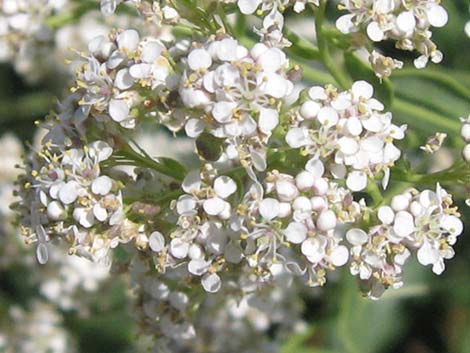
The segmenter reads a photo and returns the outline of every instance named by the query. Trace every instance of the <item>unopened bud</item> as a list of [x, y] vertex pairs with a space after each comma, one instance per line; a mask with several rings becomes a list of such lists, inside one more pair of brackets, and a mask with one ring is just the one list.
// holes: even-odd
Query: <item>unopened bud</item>
[[463, 158], [466, 162], [470, 162], [470, 144], [467, 144], [464, 148], [462, 152], [462, 156]]

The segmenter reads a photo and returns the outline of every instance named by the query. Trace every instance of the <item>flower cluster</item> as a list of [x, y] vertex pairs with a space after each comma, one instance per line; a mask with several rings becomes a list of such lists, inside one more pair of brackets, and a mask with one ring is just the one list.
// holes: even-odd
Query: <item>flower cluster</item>
[[[149, 30], [113, 30], [90, 41], [87, 52], [80, 52], [72, 92], [45, 125], [49, 131], [40, 149], [29, 158], [18, 184], [20, 222], [27, 241], [35, 243], [39, 263], [50, 261], [64, 264], [60, 276], [69, 280], [46, 281], [40, 287], [41, 294], [64, 309], [73, 309], [73, 293], [94, 289], [107, 274], [108, 266], [97, 272], [96, 262], [83, 266], [47, 252], [51, 242], [65, 241], [70, 253], [98, 261], [107, 260], [110, 249], [120, 246], [125, 255], [113, 262], [120, 272], [129, 272], [135, 300], [135, 313], [143, 332], [156, 337], [155, 352], [219, 351], [236, 352], [275, 352], [280, 331], [293, 329], [300, 313], [296, 301], [291, 299], [299, 281], [311, 287], [323, 286], [337, 268], [348, 265], [370, 298], [378, 298], [387, 287], [400, 288], [404, 265], [413, 252], [422, 265], [431, 265], [437, 275], [444, 270], [444, 260], [454, 256], [453, 246], [463, 227], [450, 195], [438, 185], [436, 191], [412, 189], [392, 197], [390, 206], [384, 206], [378, 180], [386, 190], [391, 171], [403, 152], [394, 144], [405, 137], [406, 125], [396, 125], [368, 82], [359, 80], [350, 85], [332, 65], [328, 47], [333, 40], [340, 47], [347, 38], [336, 32], [322, 33], [323, 12], [317, 17], [318, 52], [325, 66], [345, 90], [330, 85], [309, 87], [296, 96], [305, 86], [294, 83], [302, 74], [295, 55], [315, 57], [317, 50], [295, 35], [288, 35], [295, 48], [285, 49], [290, 44], [284, 36], [284, 10], [292, 5], [294, 12], [301, 12], [307, 4], [320, 5], [316, 0], [251, 0], [203, 1], [101, 0], [102, 11], [110, 16], [121, 2], [133, 6], [149, 25], [179, 24], [166, 44]], [[399, 48], [421, 52], [414, 65], [422, 68], [429, 59], [438, 62], [443, 57], [431, 40], [430, 28], [443, 26], [448, 19], [444, 9], [435, 1], [343, 1], [341, 7], [351, 12], [336, 22], [342, 33], [352, 33], [364, 27], [372, 41], [395, 39]], [[196, 161], [190, 172], [181, 162], [178, 146], [167, 145], [165, 134], [150, 138], [149, 152], [140, 146], [139, 133], [154, 125], [185, 136]], [[249, 48], [238, 35], [246, 14], [262, 15], [262, 27], [253, 30], [261, 39]], [[403, 63], [373, 51], [368, 61], [381, 79]], [[463, 119], [461, 136], [465, 139], [464, 160], [470, 161], [470, 120]], [[443, 133], [431, 137], [423, 149], [431, 154], [445, 142]], [[236, 25], [224, 15], [227, 9], [235, 13]], [[95, 276], [86, 276], [77, 268], [93, 269]], [[408, 173], [396, 167], [398, 178]], [[424, 180], [419, 174], [412, 180]]]
[[137, 113], [131, 110], [146, 98], [157, 97], [162, 93], [158, 90], [166, 86], [166, 82], [171, 70], [169, 62], [163, 55], [166, 49], [162, 43], [154, 38], [148, 37], [141, 40], [139, 34], [136, 30], [127, 30], [119, 33], [111, 33], [109, 38], [98, 36], [91, 41], [88, 47], [90, 54], [83, 56], [85, 63], [78, 69], [77, 74], [76, 86], [74, 90], [79, 107], [74, 115], [76, 125], [81, 124], [89, 115], [99, 120], [110, 118], [125, 128], [135, 128]]
[[100, 164], [109, 158], [113, 150], [108, 144], [102, 141], [96, 141], [87, 145], [75, 148], [64, 148], [56, 147], [47, 142], [44, 149], [33, 156], [30, 164], [26, 166], [26, 173], [19, 178], [21, 202], [18, 207], [23, 216], [22, 221], [23, 232], [28, 238], [28, 242], [37, 242], [37, 254], [39, 262], [44, 263], [48, 260], [47, 242], [55, 238], [62, 238], [68, 242], [72, 253], [77, 252], [84, 256], [88, 256], [99, 259], [105, 257], [110, 247], [116, 247], [120, 241], [129, 241], [125, 232], [119, 227], [123, 221], [123, 207], [120, 186], [116, 181], [101, 172]]
[[73, 339], [69, 334], [62, 326], [62, 318], [55, 308], [47, 304], [40, 302], [34, 302], [31, 312], [26, 311], [22, 308], [18, 306], [12, 307], [7, 314], [9, 321], [6, 327], [0, 327], [0, 351], [7, 353], [21, 352], [28, 353], [56, 353], [75, 352], [76, 350]]
[[[190, 282], [180, 281], [186, 271], [181, 267], [166, 272], [164, 277], [158, 278], [151, 274], [154, 266], [141, 255], [133, 258], [130, 267], [134, 290], [137, 295], [135, 316], [146, 333], [157, 338], [153, 352], [183, 352], [204, 350], [215, 352], [221, 351], [228, 352], [272, 352], [278, 349], [278, 338], [290, 331], [301, 329], [300, 311], [301, 307], [295, 294], [295, 286], [266, 287], [255, 293], [240, 293], [230, 285], [212, 296], [206, 296], [197, 289], [188, 287]], [[256, 336], [256, 343], [252, 342]], [[198, 315], [194, 315], [197, 310]]]
[[[185, 130], [188, 136], [197, 137], [206, 130], [216, 137], [225, 139], [225, 147], [228, 158], [238, 160], [245, 166], [252, 164], [258, 170], [264, 170], [266, 163], [264, 159], [265, 151], [262, 147], [266, 144], [274, 129], [278, 126], [283, 100], [292, 92], [293, 86], [287, 75], [288, 61], [285, 54], [279, 49], [269, 47], [262, 43], [258, 43], [249, 50], [230, 37], [212, 39], [202, 45], [196, 45], [189, 53], [186, 60], [186, 68], [182, 77], [179, 91], [183, 104], [194, 112], [190, 115], [197, 116], [188, 120], [185, 125]], [[260, 158], [253, 158], [254, 154]]]
[[376, 213], [380, 222], [377, 226], [373, 226], [367, 233], [361, 229], [353, 228], [346, 233], [346, 237], [351, 246], [351, 262], [350, 269], [352, 274], [360, 278], [368, 295], [373, 298], [378, 298], [389, 287], [398, 288], [403, 285], [402, 274], [403, 266], [412, 253], [416, 253], [418, 261], [424, 266], [431, 265], [434, 273], [441, 274], [445, 268], [444, 260], [452, 258], [454, 254], [453, 246], [456, 242], [457, 238], [463, 231], [463, 225], [456, 208], [452, 206], [452, 197], [443, 189], [438, 184], [435, 192], [431, 190], [418, 191], [413, 189], [392, 197], [391, 206], [381, 206]]
[[40, 72], [35, 72], [32, 66], [45, 64], [51, 57], [49, 51], [50, 47], [50, 43], [54, 38], [53, 30], [46, 24], [46, 19], [50, 16], [71, 6], [68, 0], [40, 0], [36, 1], [20, 0], [5, 0], [0, 3], [0, 61], [12, 61], [19, 72], [28, 73], [27, 78], [31, 80], [35, 80], [40, 76]]
[[294, 11], [298, 13], [304, 11], [307, 4], [310, 3], [318, 6], [320, 0], [238, 0], [237, 4], [240, 10], [244, 14], [249, 14], [258, 13], [262, 14], [269, 11], [283, 11], [289, 6], [293, 6]]
[[373, 98], [373, 87], [365, 81], [358, 81], [353, 84], [351, 90], [340, 92], [332, 86], [310, 88], [306, 98], [302, 100], [299, 109], [293, 113], [288, 131], [286, 135], [286, 143], [293, 148], [301, 148], [303, 154], [316, 157], [324, 162], [328, 177], [340, 179], [346, 179], [346, 184], [351, 191], [359, 191], [365, 189], [368, 181], [368, 177], [373, 178], [377, 173], [384, 172], [383, 186], [387, 186], [389, 169], [401, 155], [400, 150], [392, 143], [403, 138], [406, 126], [399, 127], [393, 124], [391, 113], [383, 113], [384, 105], [377, 100]]
[[47, 272], [41, 274], [43, 278], [39, 287], [40, 292], [48, 301], [63, 310], [83, 310], [88, 307], [86, 303], [89, 294], [97, 291], [101, 283], [109, 278], [109, 264], [94, 263], [84, 258], [67, 254], [62, 247], [50, 249], [49, 254], [48, 265], [41, 269]]
[[[342, 0], [338, 8], [350, 12], [338, 19], [336, 24], [338, 29], [345, 34], [353, 33], [365, 29], [370, 40], [377, 42], [389, 39], [395, 40], [397, 48], [409, 51], [418, 51], [421, 55], [413, 62], [417, 68], [424, 68], [430, 59], [435, 63], [441, 62], [443, 56], [431, 38], [432, 34], [431, 27], [442, 27], [447, 23], [448, 17], [446, 10], [440, 5], [440, 1], [434, 0], [403, 1], [397, 0], [377, 0], [354, 1]], [[386, 58], [389, 63], [388, 68], [396, 66], [391, 59]]]

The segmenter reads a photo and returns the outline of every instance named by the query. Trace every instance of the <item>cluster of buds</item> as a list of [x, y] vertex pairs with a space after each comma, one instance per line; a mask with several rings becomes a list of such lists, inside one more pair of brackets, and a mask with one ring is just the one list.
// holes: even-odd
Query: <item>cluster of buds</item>
[[[448, 17], [446, 10], [440, 5], [438, 0], [424, 0], [407, 2], [399, 0], [379, 0], [351, 1], [342, 0], [338, 8], [350, 12], [340, 17], [336, 24], [338, 29], [345, 34], [353, 33], [365, 29], [368, 37], [374, 42], [378, 42], [389, 39], [396, 41], [396, 47], [403, 50], [412, 51], [417, 50], [421, 55], [413, 62], [417, 68], [425, 68], [430, 58], [433, 63], [442, 62], [443, 54], [438, 50], [436, 45], [431, 39], [432, 34], [431, 27], [442, 27], [447, 23]], [[389, 63], [389, 69], [397, 65], [392, 61], [386, 59]]]
[[[238, 283], [244, 282], [239, 278], [246, 271], [251, 274], [251, 282], [258, 286], [275, 281], [279, 271], [303, 277], [310, 286], [323, 285], [326, 281], [326, 271], [344, 265], [348, 260], [348, 249], [341, 244], [343, 240], [338, 228], [341, 224], [354, 223], [361, 215], [361, 205], [354, 201], [350, 192], [323, 177], [324, 168], [321, 160], [313, 159], [307, 163], [304, 170], [294, 177], [277, 171], [269, 172], [263, 186], [257, 182], [253, 183], [241, 200], [237, 193], [237, 184], [231, 177], [210, 175], [206, 170], [190, 172], [181, 185], [186, 193], [178, 198], [173, 204], [177, 217], [176, 228], [167, 235], [155, 230], [148, 238], [149, 249], [156, 255], [155, 265], [164, 273], [169, 269], [186, 268], [185, 275], [200, 279], [203, 289], [211, 294], [222, 289], [224, 275], [230, 282], [236, 277]], [[247, 290], [244, 284], [240, 290]]]
[[383, 113], [384, 105], [373, 97], [373, 87], [365, 81], [358, 81], [353, 84], [351, 90], [340, 92], [333, 86], [321, 87], [313, 87], [308, 90], [305, 99], [301, 99], [299, 108], [292, 114], [286, 137], [287, 144], [293, 148], [302, 148], [301, 153], [320, 159], [324, 162], [327, 176], [339, 179], [346, 179], [346, 185], [352, 191], [361, 191], [367, 187], [368, 177], [373, 178], [377, 173], [384, 172], [383, 184], [385, 188], [388, 181], [389, 169], [401, 155], [400, 150], [392, 143], [403, 138], [406, 126], [399, 127], [393, 124], [391, 113]]
[[441, 274], [445, 268], [444, 259], [450, 259], [455, 255], [452, 247], [456, 242], [457, 238], [463, 231], [463, 225], [456, 207], [452, 207], [452, 197], [438, 185], [436, 191], [426, 190], [419, 192], [414, 189], [409, 190], [392, 198], [390, 206], [381, 206], [377, 211], [378, 225], [371, 227], [368, 233], [358, 228], [353, 228], [346, 233], [346, 238], [351, 245], [351, 262], [350, 269], [352, 274], [359, 277], [368, 295], [377, 300], [387, 287], [398, 288], [403, 285], [402, 274], [402, 268], [405, 263], [412, 253], [416, 253], [419, 263], [425, 266], [432, 265], [432, 269], [435, 274]]

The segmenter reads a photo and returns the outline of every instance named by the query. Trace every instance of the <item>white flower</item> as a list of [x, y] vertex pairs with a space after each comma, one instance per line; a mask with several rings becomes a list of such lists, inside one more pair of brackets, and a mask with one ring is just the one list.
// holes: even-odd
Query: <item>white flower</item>
[[294, 5], [294, 11], [298, 13], [302, 12], [304, 10], [307, 3], [311, 3], [317, 6], [319, 5], [319, 0], [297, 0], [293, 1], [287, 0], [237, 0], [237, 4], [241, 12], [246, 15], [255, 13], [258, 8], [260, 8], [261, 12], [266, 12], [271, 10], [282, 11], [287, 8], [287, 6], [293, 3]]
[[464, 161], [469, 162], [470, 162], [470, 144], [469, 144], [465, 145], [465, 146], [462, 151], [462, 156], [464, 160]]
[[470, 141], [470, 117], [465, 118], [461, 117], [460, 120], [462, 124], [460, 133], [463, 140], [467, 143], [469, 143]]

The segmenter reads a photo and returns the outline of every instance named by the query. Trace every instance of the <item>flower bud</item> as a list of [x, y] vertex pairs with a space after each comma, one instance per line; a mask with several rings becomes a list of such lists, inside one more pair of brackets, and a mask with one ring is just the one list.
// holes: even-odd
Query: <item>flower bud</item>
[[293, 209], [296, 211], [308, 212], [309, 211], [312, 209], [312, 205], [310, 201], [307, 197], [303, 196], [300, 196], [295, 199], [293, 203]]
[[304, 119], [314, 119], [320, 109], [320, 105], [317, 103], [313, 101], [309, 100], [302, 104], [301, 108], [300, 109], [300, 113]]
[[290, 203], [285, 202], [281, 202], [279, 205], [279, 212], [278, 217], [283, 218], [288, 217], [291, 213], [291, 207]]
[[288, 202], [293, 200], [299, 193], [298, 189], [297, 188], [293, 182], [286, 180], [282, 180], [276, 183], [276, 190], [279, 197], [280, 201]]
[[464, 148], [462, 152], [463, 159], [467, 162], [470, 162], [470, 144], [467, 144]]
[[328, 190], [329, 186], [327, 181], [323, 178], [320, 178], [315, 180], [313, 187], [316, 195], [321, 196], [326, 194]]
[[300, 191], [305, 191], [309, 189], [314, 185], [315, 179], [312, 173], [311, 173], [307, 171], [303, 171], [296, 176], [296, 185]]
[[335, 228], [336, 226], [337, 220], [336, 216], [334, 212], [330, 210], [325, 210], [327, 211], [322, 212], [319, 216], [316, 224], [318, 229], [322, 231], [327, 231]]
[[461, 128], [461, 136], [464, 140], [466, 143], [470, 142], [470, 123], [464, 123]]
[[312, 203], [312, 208], [314, 211], [318, 211], [322, 210], [327, 207], [327, 203], [325, 199], [324, 198], [319, 196], [315, 196], [310, 199], [311, 205]]

